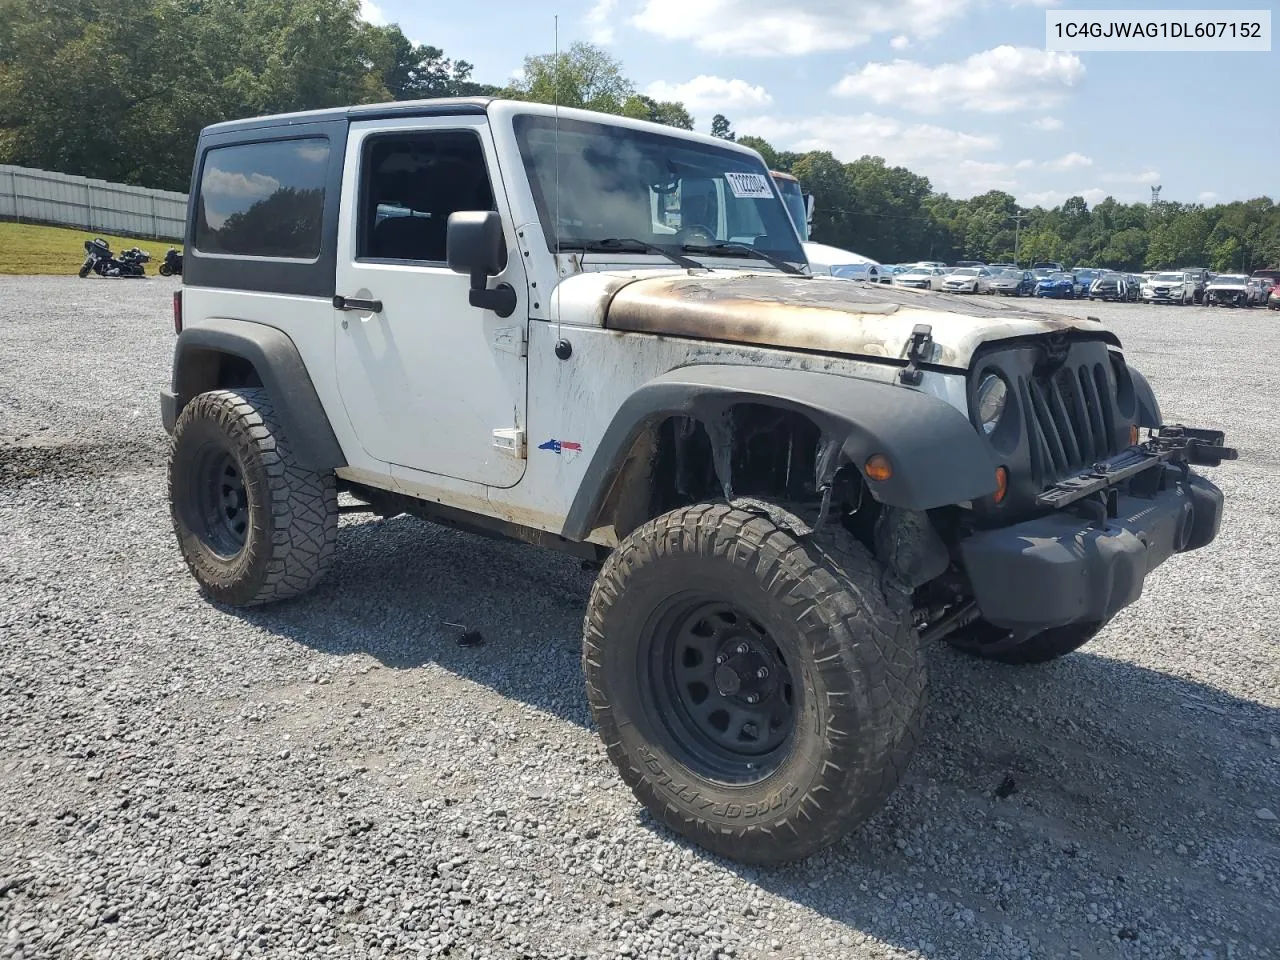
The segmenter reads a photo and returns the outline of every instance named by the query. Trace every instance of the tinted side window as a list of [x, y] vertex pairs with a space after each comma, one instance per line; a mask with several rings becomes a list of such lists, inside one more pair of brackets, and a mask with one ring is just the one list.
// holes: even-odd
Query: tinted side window
[[206, 155], [200, 182], [195, 240], [198, 251], [208, 253], [281, 258], [312, 259], [320, 255], [325, 182], [328, 170], [329, 144], [326, 138], [309, 138], [236, 145], [211, 149]]
[[494, 210], [494, 198], [480, 139], [471, 131], [444, 131], [370, 137], [363, 150], [357, 258], [431, 262], [445, 262], [448, 217], [455, 211]]

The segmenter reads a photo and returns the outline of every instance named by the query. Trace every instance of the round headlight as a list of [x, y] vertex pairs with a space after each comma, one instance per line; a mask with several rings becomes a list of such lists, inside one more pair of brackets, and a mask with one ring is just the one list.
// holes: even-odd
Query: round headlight
[[989, 374], [984, 377], [979, 386], [976, 397], [978, 418], [985, 434], [989, 435], [996, 429], [1004, 412], [1008, 396], [1008, 386], [1004, 379], [995, 374]]

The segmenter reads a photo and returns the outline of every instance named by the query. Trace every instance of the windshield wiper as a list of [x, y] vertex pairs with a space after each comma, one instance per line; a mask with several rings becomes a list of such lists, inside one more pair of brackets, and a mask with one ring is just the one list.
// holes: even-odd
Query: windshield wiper
[[680, 248], [687, 251], [708, 253], [713, 255], [720, 252], [744, 255], [748, 257], [764, 260], [785, 273], [800, 275], [806, 275], [804, 271], [793, 264], [764, 252], [752, 246], [736, 243], [721, 242], [710, 245], [697, 245], [685, 244]]
[[585, 252], [620, 252], [651, 253], [663, 256], [672, 262], [686, 269], [705, 269], [704, 265], [691, 258], [683, 256], [667, 248], [641, 240], [630, 238], [606, 238], [587, 240], [565, 240], [561, 242], [561, 249], [579, 249]]

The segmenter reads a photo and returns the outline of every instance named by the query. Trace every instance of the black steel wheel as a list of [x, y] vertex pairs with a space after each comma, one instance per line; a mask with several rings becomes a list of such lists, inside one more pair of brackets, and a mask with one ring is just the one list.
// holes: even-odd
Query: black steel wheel
[[759, 621], [735, 603], [713, 601], [704, 596], [676, 595], [655, 612], [655, 626], [644, 631], [638, 668], [648, 672], [644, 687], [655, 722], [668, 726], [668, 747], [683, 764], [729, 782], [745, 783], [764, 778], [775, 769], [789, 747], [793, 730], [798, 686], [779, 647]]
[[175, 425], [169, 468], [169, 496], [174, 529], [185, 561], [201, 587], [216, 600], [235, 606], [248, 606], [291, 597], [307, 591], [323, 577], [333, 562], [337, 530], [336, 482], [332, 472], [313, 472], [298, 464], [268, 395], [261, 388], [213, 391], [195, 396], [182, 410]]
[[883, 572], [865, 548], [833, 521], [819, 534], [794, 532], [804, 525], [779, 507], [700, 503], [658, 517], [627, 535], [603, 565], [591, 595], [584, 627], [583, 664], [592, 713], [611, 759], [640, 801], [665, 824], [715, 853], [748, 862], [778, 862], [806, 856], [836, 840], [875, 812], [898, 783], [918, 740], [925, 702], [925, 663], [904, 604], [885, 594]]
[[195, 522], [193, 531], [211, 551], [220, 557], [231, 559], [245, 547], [249, 527], [250, 509], [242, 468], [233, 452], [217, 439], [211, 439], [193, 454], [195, 462], [185, 478], [189, 486], [185, 497], [196, 508], [188, 514]]

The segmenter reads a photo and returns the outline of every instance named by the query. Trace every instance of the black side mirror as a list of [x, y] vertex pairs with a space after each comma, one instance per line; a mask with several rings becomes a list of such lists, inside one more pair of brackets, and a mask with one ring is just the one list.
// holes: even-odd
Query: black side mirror
[[470, 306], [494, 311], [500, 318], [510, 316], [516, 308], [518, 298], [513, 288], [505, 283], [492, 290], [487, 287], [489, 278], [502, 272], [507, 263], [507, 248], [500, 215], [493, 211], [459, 211], [449, 215], [446, 243], [448, 264], [454, 272], [470, 275], [471, 285], [469, 300]]

